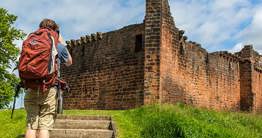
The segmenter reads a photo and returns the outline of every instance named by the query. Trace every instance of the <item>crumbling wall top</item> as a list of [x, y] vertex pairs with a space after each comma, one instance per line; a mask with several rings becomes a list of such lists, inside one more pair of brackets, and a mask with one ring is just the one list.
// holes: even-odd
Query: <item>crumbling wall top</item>
[[73, 48], [82, 44], [92, 43], [93, 42], [97, 42], [101, 40], [105, 37], [106, 34], [119, 31], [128, 29], [132, 29], [138, 26], [145, 25], [142, 23], [140, 24], [134, 24], [126, 26], [120, 29], [109, 32], [104, 33], [100, 32], [94, 33], [88, 35], [82, 36], [78, 39], [76, 40], [72, 39], [68, 41], [66, 41], [66, 42], [69, 47], [69, 48]]
[[81, 39], [73, 40], [73, 39], [69, 41], [66, 41], [67, 45], [72, 48], [75, 46], [88, 43], [96, 41], [102, 40], [103, 36], [103, 33], [99, 32], [98, 31], [95, 35], [95, 33], [90, 35], [86, 35], [79, 38]]
[[228, 59], [233, 61], [238, 62], [240, 61], [240, 58], [237, 56], [227, 51], [218, 51], [216, 52], [210, 53], [210, 55], [218, 56], [224, 58], [224, 59]]

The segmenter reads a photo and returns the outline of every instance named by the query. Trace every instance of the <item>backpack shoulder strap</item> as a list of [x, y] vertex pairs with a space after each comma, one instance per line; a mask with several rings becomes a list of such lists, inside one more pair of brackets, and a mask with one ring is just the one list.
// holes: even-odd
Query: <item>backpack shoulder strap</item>
[[57, 47], [55, 45], [55, 41], [54, 39], [48, 31], [48, 36], [51, 42], [50, 56], [48, 66], [48, 70], [49, 74], [53, 73], [53, 72], [57, 71], [56, 67], [55, 67], [57, 55], [58, 54]]

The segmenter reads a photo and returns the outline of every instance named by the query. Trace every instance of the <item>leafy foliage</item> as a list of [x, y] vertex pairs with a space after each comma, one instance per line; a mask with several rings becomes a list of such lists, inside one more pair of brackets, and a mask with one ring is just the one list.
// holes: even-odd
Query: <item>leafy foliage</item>
[[17, 77], [14, 74], [10, 73], [11, 67], [12, 69], [12, 64], [14, 64], [17, 58], [19, 51], [19, 49], [15, 46], [14, 41], [22, 39], [25, 35], [22, 31], [12, 26], [18, 17], [16, 16], [8, 13], [8, 11], [2, 8], [0, 8], [0, 57], [0, 109], [7, 107], [14, 94], [14, 88], [15, 84], [19, 81]]

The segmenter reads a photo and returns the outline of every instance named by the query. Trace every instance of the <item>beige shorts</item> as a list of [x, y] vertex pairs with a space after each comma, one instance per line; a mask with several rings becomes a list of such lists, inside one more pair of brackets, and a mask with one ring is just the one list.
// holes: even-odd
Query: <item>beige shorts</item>
[[48, 90], [49, 91], [43, 92], [39, 92], [31, 90], [28, 90], [28, 92], [26, 92], [26, 95], [24, 101], [25, 109], [27, 113], [27, 127], [34, 130], [38, 129], [45, 130], [50, 130], [53, 126], [55, 113], [56, 107], [56, 98], [57, 88], [55, 87], [53, 87]]

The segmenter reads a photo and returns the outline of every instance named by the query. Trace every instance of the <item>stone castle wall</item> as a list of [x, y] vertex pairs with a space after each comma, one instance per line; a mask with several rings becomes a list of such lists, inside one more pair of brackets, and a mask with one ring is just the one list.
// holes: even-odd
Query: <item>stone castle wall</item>
[[69, 50], [72, 55], [73, 61], [74, 62], [72, 66], [68, 68], [63, 68], [62, 72], [62, 76], [69, 84], [71, 89], [69, 93], [65, 93], [64, 98], [65, 103], [64, 108], [69, 109], [124, 109], [143, 105], [143, 98], [144, 58], [144, 50], [143, 46], [144, 36], [144, 24], [139, 24], [137, 25], [132, 25], [119, 30], [102, 34], [100, 33], [82, 37], [80, 40], [72, 40], [70, 49]]
[[[133, 25], [111, 32], [98, 35], [98, 39], [94, 34], [92, 37], [85, 37], [80, 40], [69, 42], [72, 47], [71, 51], [75, 63], [72, 67], [63, 70], [63, 76], [69, 83], [72, 89], [70, 93], [65, 95], [65, 107], [68, 109], [76, 108], [81, 109], [127, 109], [149, 104], [160, 103], [175, 103], [180, 102], [200, 107], [211, 108], [221, 110], [228, 110], [239, 111], [237, 110], [262, 112], [262, 82], [261, 78], [262, 72], [262, 59], [260, 55], [252, 49], [252, 46], [247, 46], [238, 53], [233, 54], [223, 51], [209, 53], [196, 42], [188, 41], [183, 31], [176, 28], [174, 20], [171, 15], [168, 0], [146, 0], [146, 14], [144, 23], [137, 25]], [[102, 40], [98, 40], [99, 36], [103, 36]]]
[[252, 82], [252, 91], [254, 94], [254, 101], [253, 108], [252, 110], [256, 112], [262, 112], [262, 82], [261, 84], [262, 80], [262, 70], [261, 66], [259, 67], [254, 66], [252, 72], [251, 78]]
[[192, 42], [188, 42], [183, 34], [183, 31], [176, 28], [174, 24], [167, 1], [162, 1], [161, 39], [160, 52], [160, 101], [163, 103], [172, 103], [181, 102], [201, 107], [205, 107], [219, 109], [223, 109], [238, 110], [239, 108], [240, 93], [239, 72], [239, 59], [235, 56], [225, 52], [218, 52], [209, 54], [205, 49], [201, 48], [199, 44]]
[[258, 112], [262, 112], [262, 85], [261, 87], [262, 81], [262, 56], [260, 55], [255, 51], [254, 51], [252, 46], [245, 46], [240, 52], [236, 53], [236, 55], [241, 57], [240, 67], [241, 80], [240, 78], [241, 96], [241, 110], [252, 111]]
[[251, 74], [251, 84], [252, 90], [251, 90], [254, 96], [253, 98], [253, 102], [252, 109], [250, 110], [257, 112], [262, 112], [262, 56], [260, 55], [252, 49], [252, 46], [251, 48], [251, 52], [252, 50], [251, 57], [252, 57], [251, 62], [252, 63], [251, 68], [252, 73]]

